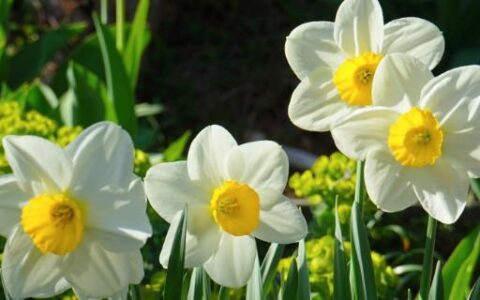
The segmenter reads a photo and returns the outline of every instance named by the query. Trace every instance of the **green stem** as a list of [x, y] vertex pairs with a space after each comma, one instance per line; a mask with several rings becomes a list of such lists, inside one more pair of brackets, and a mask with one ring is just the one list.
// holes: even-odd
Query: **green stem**
[[357, 202], [361, 212], [363, 213], [363, 207], [364, 201], [366, 197], [366, 193], [364, 181], [364, 168], [365, 162], [363, 161], [357, 161], [356, 174], [356, 179], [355, 196], [354, 201]]
[[470, 185], [472, 190], [477, 198], [478, 199], [480, 200], [480, 186], [479, 179], [470, 179]]
[[101, 0], [100, 5], [100, 11], [101, 23], [105, 25], [108, 23], [108, 0]]
[[435, 219], [429, 216], [428, 221], [427, 228], [425, 245], [423, 263], [423, 270], [421, 275], [420, 290], [420, 299], [424, 300], [428, 299], [429, 290], [431, 279], [433, 260], [437, 228], [438, 223]]
[[120, 53], [123, 51], [124, 43], [124, 29], [125, 7], [125, 0], [117, 0], [116, 3], [116, 46]]
[[139, 285], [131, 285], [130, 288], [130, 296], [132, 300], [141, 300], [143, 299], [141, 291]]

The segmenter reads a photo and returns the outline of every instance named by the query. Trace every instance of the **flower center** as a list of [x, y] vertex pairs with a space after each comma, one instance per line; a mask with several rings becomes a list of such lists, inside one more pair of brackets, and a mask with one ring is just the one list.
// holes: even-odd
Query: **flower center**
[[373, 78], [378, 65], [383, 57], [382, 55], [370, 52], [367, 52], [361, 55], [346, 59], [334, 74], [333, 81], [340, 95], [341, 99], [351, 106], [358, 105], [364, 106], [373, 104], [371, 94]]
[[423, 167], [429, 165], [433, 165], [442, 153], [443, 137], [443, 133], [437, 120], [430, 111], [424, 110], [414, 107], [409, 111], [400, 116], [391, 126], [389, 130], [388, 145], [395, 158], [402, 166], [411, 167]]
[[84, 232], [84, 218], [82, 210], [79, 203], [66, 195], [62, 193], [53, 195], [45, 194], [31, 198], [25, 207], [23, 207], [21, 217], [21, 224], [26, 234], [30, 236], [36, 247], [43, 253], [51, 253], [59, 255], [64, 255], [74, 250], [82, 240]]
[[215, 189], [211, 198], [210, 205], [214, 220], [223, 230], [233, 235], [238, 236], [249, 234], [257, 228], [259, 224], [260, 207], [258, 194], [246, 184], [240, 184], [232, 180], [227, 180], [220, 186]]

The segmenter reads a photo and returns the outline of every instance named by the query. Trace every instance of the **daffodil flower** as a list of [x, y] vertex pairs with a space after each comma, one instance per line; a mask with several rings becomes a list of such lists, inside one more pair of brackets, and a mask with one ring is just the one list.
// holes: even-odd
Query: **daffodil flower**
[[377, 0], [346, 0], [340, 5], [334, 22], [311, 22], [303, 24], [293, 30], [287, 38], [285, 46], [285, 51], [288, 62], [301, 82], [293, 93], [288, 111], [291, 121], [300, 128], [312, 131], [328, 131], [334, 122], [361, 107], [372, 105], [371, 91], [373, 79], [378, 65], [385, 55], [393, 53], [404, 53], [414, 56], [432, 69], [439, 63], [444, 51], [444, 40], [442, 34], [435, 25], [422, 19], [410, 17], [394, 20], [384, 25], [382, 10]]
[[145, 187], [148, 198], [153, 208], [171, 225], [160, 255], [160, 261], [163, 266], [167, 267], [174, 235], [183, 209], [187, 205], [187, 228], [185, 264], [187, 268], [202, 266], [214, 281], [228, 287], [239, 287], [245, 285], [251, 275], [256, 254], [255, 237], [268, 242], [285, 243], [292, 243], [303, 239], [307, 232], [306, 221], [296, 206], [289, 201], [282, 193], [288, 180], [288, 161], [285, 153], [278, 144], [270, 141], [260, 141], [238, 145], [230, 133], [220, 126], [214, 125], [203, 129], [192, 142], [186, 161], [158, 164], [148, 171], [145, 180]]
[[435, 78], [424, 64], [410, 56], [399, 54], [394, 54], [385, 58], [379, 65], [373, 84], [373, 99], [374, 107], [361, 109], [342, 120], [331, 130], [337, 146], [347, 156], [360, 160], [366, 159], [365, 168], [365, 182], [368, 193], [373, 202], [384, 211], [391, 212], [399, 211], [419, 202], [432, 217], [444, 223], [453, 223], [458, 219], [465, 207], [469, 185], [469, 177], [480, 177], [480, 66], [470, 66], [453, 69]]
[[146, 201], [141, 180], [133, 174], [133, 144], [127, 133], [118, 126], [106, 122], [97, 124], [87, 129], [64, 149], [45, 139], [33, 136], [8, 136], [3, 139], [5, 154], [14, 174], [0, 177], [0, 234], [8, 238], [3, 256], [2, 273], [5, 288], [14, 299], [33, 297], [51, 297], [72, 288], [81, 299], [116, 297], [125, 298], [128, 285], [140, 282], [144, 274], [142, 257], [139, 250], [151, 234], [151, 229], [146, 213]]

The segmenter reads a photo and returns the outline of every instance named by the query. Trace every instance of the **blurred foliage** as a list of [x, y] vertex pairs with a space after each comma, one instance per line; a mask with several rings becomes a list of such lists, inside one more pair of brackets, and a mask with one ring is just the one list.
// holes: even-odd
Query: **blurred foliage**
[[[307, 261], [309, 269], [309, 279], [312, 291], [312, 299], [319, 300], [331, 299], [333, 295], [334, 247], [334, 236], [326, 235], [319, 239], [312, 239], [306, 242], [306, 249]], [[391, 295], [389, 292], [395, 288], [398, 282], [398, 277], [394, 272], [392, 267], [387, 264], [385, 257], [376, 252], [372, 251], [371, 254], [375, 276], [375, 278], [378, 294], [380, 299], [390, 299]], [[281, 273], [282, 280], [285, 280], [293, 257], [286, 257], [281, 260], [277, 270]], [[351, 254], [351, 246], [350, 242], [344, 242], [344, 247], [348, 258]]]

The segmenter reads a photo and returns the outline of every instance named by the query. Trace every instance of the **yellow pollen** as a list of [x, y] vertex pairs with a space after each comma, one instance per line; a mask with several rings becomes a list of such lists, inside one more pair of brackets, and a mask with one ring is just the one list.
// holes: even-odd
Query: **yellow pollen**
[[65, 194], [60, 193], [51, 195], [47, 194], [42, 195], [31, 198], [25, 207], [23, 207], [21, 217], [21, 224], [25, 233], [31, 237], [34, 244], [42, 253], [52, 253], [58, 255], [64, 255], [74, 250], [82, 240], [84, 232], [84, 215], [80, 204]]
[[402, 166], [411, 167], [422, 167], [434, 164], [442, 154], [443, 136], [443, 132], [437, 120], [430, 111], [424, 110], [414, 107], [409, 111], [400, 116], [391, 126], [389, 130], [388, 145], [394, 157]]
[[341, 99], [351, 106], [363, 106], [372, 104], [372, 99], [371, 94], [373, 78], [378, 65], [383, 57], [382, 55], [370, 52], [363, 53], [365, 54], [346, 59], [343, 63], [337, 70], [334, 75], [333, 80], [337, 90], [340, 95]]
[[220, 186], [215, 189], [210, 202], [210, 206], [214, 220], [223, 230], [235, 236], [248, 235], [258, 227], [259, 223], [260, 207], [258, 194], [246, 184], [240, 184], [233, 180], [227, 180]]

